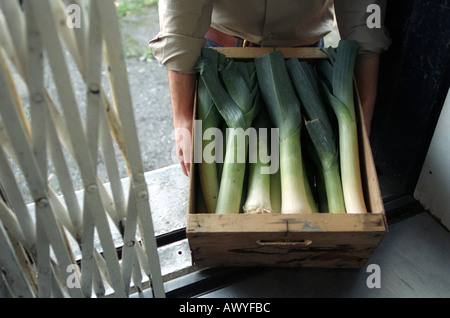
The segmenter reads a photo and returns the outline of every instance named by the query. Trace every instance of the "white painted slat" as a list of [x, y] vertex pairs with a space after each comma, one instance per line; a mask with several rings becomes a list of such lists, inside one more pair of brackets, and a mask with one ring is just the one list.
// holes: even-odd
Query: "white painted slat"
[[[36, 256], [38, 272], [38, 282], [39, 290], [38, 290], [40, 298], [51, 298], [52, 282], [52, 278], [50, 258], [50, 246], [44, 229], [43, 228], [41, 223], [44, 221], [41, 216], [37, 216], [37, 233], [36, 252]], [[35, 212], [41, 214], [39, 210]]]
[[31, 140], [36, 163], [41, 172], [43, 178], [47, 180], [47, 154], [46, 131], [46, 113], [44, 80], [43, 51], [40, 33], [36, 32], [37, 28], [36, 22], [32, 14], [27, 14], [27, 45], [28, 65], [27, 72], [29, 76], [28, 85], [28, 89], [30, 100], [31, 130], [32, 137]]
[[[13, 0], [2, 0], [0, 3], [0, 7], [1, 11], [3, 11], [10, 35], [14, 48], [14, 54], [12, 60], [15, 66], [23, 77], [27, 79], [26, 70], [27, 60], [26, 37], [25, 32], [26, 24], [24, 15], [20, 6], [19, 1]], [[8, 32], [0, 32], [6, 35]]]
[[[49, 4], [51, 12], [50, 17], [54, 18], [55, 25], [62, 41], [64, 42], [74, 61], [81, 74], [85, 73], [85, 60], [86, 34], [86, 26], [83, 22], [78, 32], [76, 28], [67, 28], [67, 11], [63, 1], [55, 0], [49, 0]], [[81, 10], [85, 8], [80, 7]], [[79, 35], [77, 37], [76, 31]]]
[[143, 292], [143, 287], [142, 280], [143, 278], [140, 266], [137, 266], [139, 264], [139, 261], [137, 255], [136, 250], [135, 248], [134, 259], [134, 263], [135, 265], [136, 263], [136, 267], [133, 268], [132, 277], [135, 289], [136, 287], [138, 292], [141, 298], [142, 294], [143, 296], [142, 290]]
[[26, 245], [27, 243], [24, 235], [15, 214], [11, 211], [11, 209], [2, 201], [4, 200], [0, 200], [0, 220], [3, 224], [8, 230], [21, 244]]
[[[81, 240], [83, 248], [82, 247], [81, 274], [81, 288], [83, 293], [85, 297], [90, 297], [92, 288], [93, 280], [93, 272], [96, 265], [96, 261], [94, 257], [94, 224], [91, 213], [85, 213], [83, 219], [83, 228]], [[85, 200], [85, 209], [87, 204]]]
[[78, 240], [81, 231], [82, 223], [82, 214], [80, 206], [75, 194], [75, 191], [66, 160], [64, 156], [60, 142], [59, 143], [57, 132], [47, 108], [45, 111], [47, 115], [48, 123], [47, 136], [50, 155], [55, 171], [66, 205], [68, 214], [69, 214], [71, 227], [66, 227], [72, 234], [74, 238]]
[[87, 58], [85, 63], [86, 67], [87, 99], [87, 107], [86, 126], [89, 148], [94, 160], [94, 166], [97, 162], [98, 152], [99, 126], [99, 118], [100, 108], [103, 107], [100, 93], [101, 85], [101, 65], [102, 41], [100, 25], [98, 18], [97, 6], [94, 4], [90, 6], [90, 14], [89, 27], [88, 44], [86, 54]]
[[6, 280], [9, 284], [13, 291], [15, 295], [13, 296], [18, 297], [30, 298], [35, 297], [32, 289], [29, 284], [25, 276], [6, 232], [3, 225], [2, 221], [0, 219], [0, 250], [2, 251], [0, 254], [0, 267]]
[[[106, 294], [106, 290], [108, 285], [111, 286], [112, 284], [111, 280], [105, 260], [95, 248], [94, 250], [94, 256], [97, 263], [99, 272], [103, 279], [104, 285], [97, 292], [98, 295], [100, 295], [99, 292], [100, 291], [102, 291], [101, 295], [105, 295]], [[94, 285], [94, 289], [95, 291], [95, 287]]]
[[102, 28], [106, 43], [106, 59], [110, 73], [111, 88], [117, 110], [123, 128], [128, 165], [131, 175], [131, 182], [135, 196], [131, 196], [135, 199], [143, 236], [145, 249], [148, 257], [151, 269], [154, 292], [156, 297], [163, 297], [165, 295], [156, 243], [151, 216], [148, 191], [144, 176], [140, 150], [132, 106], [132, 102], [121, 42], [120, 29], [117, 18], [110, 18], [115, 16], [115, 10], [114, 3], [110, 1], [92, 0], [98, 4], [101, 15]]
[[65, 292], [64, 291], [64, 287], [66, 287], [67, 283], [61, 276], [60, 269], [59, 265], [58, 267], [54, 262], [51, 262], [51, 273], [52, 277], [51, 282], [52, 294], [51, 298], [66, 298], [67, 296]]
[[125, 229], [123, 250], [122, 257], [122, 273], [127, 289], [127, 295], [129, 291], [130, 282], [133, 269], [140, 271], [140, 267], [138, 262], [135, 262], [136, 245], [140, 243], [136, 241], [137, 214], [135, 202], [132, 198], [134, 195], [133, 190], [134, 189], [130, 188], [130, 197], [128, 201], [129, 203]]
[[103, 154], [103, 158], [110, 183], [111, 190], [118, 219], [123, 220], [126, 216], [126, 202], [124, 194], [124, 190], [122, 184], [119, 172], [119, 168], [116, 157], [112, 138], [107, 121], [107, 116], [106, 111], [103, 107], [100, 111], [99, 123], [100, 135], [100, 146]]
[[31, 248], [36, 242], [36, 231], [34, 222], [31, 217], [24, 200], [14, 175], [11, 169], [2, 146], [0, 146], [0, 180], [2, 180], [3, 189], [19, 223], [25, 239], [24, 247]]
[[[78, 50], [80, 53], [80, 57], [82, 61], [86, 61], [86, 47], [87, 43], [86, 39], [89, 33], [90, 35], [89, 27], [88, 23], [89, 17], [85, 8], [89, 5], [83, 2], [85, 1], [74, 0], [70, 0], [66, 3], [69, 5], [73, 4], [79, 7], [81, 11], [80, 23], [80, 27], [72, 29], [74, 33], [76, 40]], [[65, 8], [64, 12], [65, 12], [67, 17], [67, 9]]]
[[96, 266], [93, 267], [93, 280], [92, 278], [93, 289], [95, 293], [98, 297], [106, 295], [105, 294], [105, 286], [102, 275], [101, 276], [100, 266], [100, 262], [97, 261], [97, 258], [95, 258]]

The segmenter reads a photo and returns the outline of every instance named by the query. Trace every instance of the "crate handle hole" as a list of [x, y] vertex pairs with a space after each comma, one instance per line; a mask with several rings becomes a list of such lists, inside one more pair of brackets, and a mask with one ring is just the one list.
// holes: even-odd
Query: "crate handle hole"
[[264, 246], [277, 246], [284, 247], [282, 246], [291, 247], [304, 247], [308, 246], [312, 244], [312, 241], [310, 240], [289, 241], [272, 241], [258, 240], [255, 242], [259, 245]]

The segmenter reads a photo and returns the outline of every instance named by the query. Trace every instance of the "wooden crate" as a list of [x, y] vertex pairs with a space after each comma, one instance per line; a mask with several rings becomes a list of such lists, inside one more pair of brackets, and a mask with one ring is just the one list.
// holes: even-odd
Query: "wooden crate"
[[[324, 213], [305, 215], [262, 214], [256, 215], [239, 214], [235, 215], [221, 215], [196, 213], [196, 193], [200, 190], [195, 177], [195, 164], [191, 168], [189, 207], [187, 219], [187, 234], [194, 263], [200, 267], [223, 266], [251, 266], [349, 268], [359, 268], [364, 266], [388, 231], [387, 223], [370, 145], [363, 123], [358, 97], [358, 102], [360, 153], [361, 171], [366, 204], [370, 213], [358, 214], [332, 214]], [[274, 49], [266, 48], [221, 48], [221, 52], [231, 58], [252, 58], [265, 54]], [[318, 49], [313, 48], [281, 49], [286, 58], [297, 57], [304, 59], [326, 58], [325, 54]]]

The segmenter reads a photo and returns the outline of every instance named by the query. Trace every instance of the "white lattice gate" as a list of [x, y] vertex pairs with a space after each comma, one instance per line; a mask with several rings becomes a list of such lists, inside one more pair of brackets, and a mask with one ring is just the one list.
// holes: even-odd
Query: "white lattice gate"
[[[120, 29], [113, 0], [67, 1], [82, 13], [78, 28], [68, 22], [67, 8], [61, 0], [23, 0], [23, 9], [17, 0], [0, 0], [0, 180], [3, 198], [0, 202], [0, 286], [9, 297], [102, 297], [108, 295], [127, 297], [133, 292], [150, 288], [154, 297], [165, 297], [150, 209], [148, 189], [145, 180], [120, 34]], [[73, 83], [74, 71], [70, 65], [74, 67], [83, 84], [81, 102]], [[75, 191], [73, 169], [67, 162], [74, 164], [82, 182], [82, 191]], [[120, 174], [119, 158], [123, 158], [129, 182], [126, 190]], [[97, 158], [101, 158], [107, 180], [102, 180]], [[26, 90], [25, 97], [19, 93], [21, 84]]]

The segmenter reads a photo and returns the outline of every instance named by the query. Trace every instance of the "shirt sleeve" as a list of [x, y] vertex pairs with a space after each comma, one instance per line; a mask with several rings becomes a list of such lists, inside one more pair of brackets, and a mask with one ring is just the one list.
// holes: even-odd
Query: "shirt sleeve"
[[212, 0], [196, 0], [192, 1], [180, 0], [159, 0], [159, 7], [160, 31], [149, 43], [149, 46], [156, 59], [170, 70], [177, 71], [186, 74], [191, 74], [195, 73], [194, 67], [203, 47], [205, 46], [205, 41], [204, 37], [210, 27], [213, 4]]
[[378, 55], [387, 50], [391, 44], [391, 40], [387, 30], [384, 24], [386, 8], [386, 0], [335, 0], [335, 7], [336, 17], [340, 34], [342, 39], [350, 40], [354, 40], [358, 42], [360, 47], [358, 57], [359, 61]]

